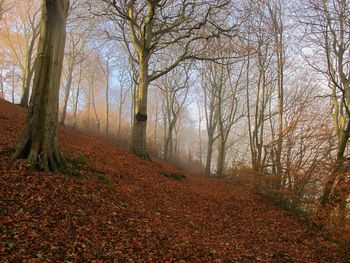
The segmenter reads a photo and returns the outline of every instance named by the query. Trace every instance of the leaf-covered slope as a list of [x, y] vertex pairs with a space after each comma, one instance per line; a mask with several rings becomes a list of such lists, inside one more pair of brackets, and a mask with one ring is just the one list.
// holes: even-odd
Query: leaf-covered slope
[[186, 179], [181, 182], [161, 175], [164, 171], [179, 173], [176, 169], [159, 161], [150, 162], [140, 159], [126, 150], [99, 139], [64, 128], [60, 128], [60, 141], [62, 148], [69, 160], [78, 166], [82, 176], [75, 177], [56, 173], [46, 173], [30, 171], [24, 160], [12, 160], [12, 150], [21, 132], [25, 119], [25, 111], [21, 108], [0, 100], [0, 262], [21, 262], [29, 259], [33, 262], [128, 262], [202, 262], [346, 262], [345, 255], [341, 253], [335, 245], [324, 240], [321, 234], [311, 229], [301, 220], [289, 213], [267, 202], [261, 197], [222, 180], [204, 178], [186, 174]]

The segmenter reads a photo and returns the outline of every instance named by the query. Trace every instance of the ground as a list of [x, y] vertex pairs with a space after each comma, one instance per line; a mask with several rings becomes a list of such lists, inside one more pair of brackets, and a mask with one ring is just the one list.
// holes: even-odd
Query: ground
[[125, 150], [103, 140], [60, 127], [60, 142], [62, 150], [71, 162], [79, 168], [81, 175], [68, 175], [57, 173], [47, 173], [31, 171], [24, 160], [13, 160], [13, 149], [21, 133], [25, 120], [25, 111], [21, 108], [0, 100], [0, 262], [180, 262], [349, 262], [349, 252], [342, 250], [314, 228], [301, 219], [269, 202], [263, 197], [228, 181], [185, 174], [186, 178], [180, 181], [164, 176], [166, 174], [183, 172], [159, 161], [150, 162], [139, 158]]

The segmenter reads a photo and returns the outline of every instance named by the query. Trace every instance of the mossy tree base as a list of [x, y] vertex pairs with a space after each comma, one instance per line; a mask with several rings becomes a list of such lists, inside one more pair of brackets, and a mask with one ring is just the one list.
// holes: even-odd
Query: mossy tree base
[[151, 159], [148, 153], [144, 152], [137, 152], [133, 150], [131, 151], [139, 157], [145, 160], [146, 160], [150, 161]]
[[43, 171], [50, 171], [67, 170], [67, 163], [63, 155], [59, 150], [58, 146], [57, 139], [53, 139], [54, 142], [50, 142], [44, 139], [39, 140], [34, 138], [39, 136], [34, 136], [30, 130], [26, 130], [21, 140], [17, 146], [15, 153], [15, 158], [27, 159], [29, 164], [33, 169]]

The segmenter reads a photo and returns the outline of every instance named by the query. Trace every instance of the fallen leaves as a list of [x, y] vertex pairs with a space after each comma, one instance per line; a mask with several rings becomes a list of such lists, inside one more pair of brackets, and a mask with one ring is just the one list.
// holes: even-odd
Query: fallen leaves
[[23, 126], [26, 114], [21, 108], [0, 100], [0, 114], [6, 118], [0, 119], [0, 149], [4, 149], [0, 157], [0, 257], [3, 262], [201, 262], [346, 262], [346, 255], [341, 253], [336, 245], [325, 240], [320, 233], [308, 227], [303, 221], [271, 204], [261, 197], [252, 193], [246, 189], [237, 187], [223, 180], [197, 177], [186, 173], [180, 182], [161, 174], [184, 174], [169, 165], [157, 160], [150, 162], [142, 160], [125, 150], [93, 137], [64, 128], [60, 128], [60, 140], [63, 151], [68, 153], [68, 158], [75, 162], [85, 177], [74, 177], [56, 173], [42, 173], [30, 171], [24, 160], [12, 160], [12, 152], [5, 150], [13, 148]]

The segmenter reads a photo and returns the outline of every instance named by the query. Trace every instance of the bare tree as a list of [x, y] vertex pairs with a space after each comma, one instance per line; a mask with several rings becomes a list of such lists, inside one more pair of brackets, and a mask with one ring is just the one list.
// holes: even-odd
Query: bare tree
[[68, 60], [67, 71], [66, 69], [67, 75], [65, 84], [63, 104], [62, 111], [60, 118], [59, 124], [63, 126], [66, 118], [68, 102], [71, 91], [74, 75], [74, 71], [77, 65], [81, 64], [85, 57], [81, 56], [86, 44], [86, 38], [87, 36], [81, 33], [77, 33], [74, 31], [69, 33], [69, 51], [66, 55], [66, 59]]
[[[207, 45], [199, 43], [205, 41], [218, 36], [225, 31], [218, 27], [218, 22], [211, 21], [216, 15], [217, 10], [226, 6], [229, 2], [218, 0], [211, 0], [204, 3], [200, 2], [196, 3], [188, 0], [182, 1], [173, 1], [151, 0], [137, 2], [133, 0], [121, 0], [117, 1], [107, 0], [103, 0], [105, 7], [100, 14], [105, 15], [121, 29], [123, 34], [115, 38], [123, 40], [131, 60], [138, 66], [138, 83], [135, 97], [133, 131], [132, 137], [131, 150], [142, 157], [148, 158], [146, 147], [147, 105], [147, 99], [148, 87], [150, 83], [171, 71], [181, 62], [187, 59], [192, 59], [200, 55]], [[157, 66], [155, 55], [159, 53], [166, 54], [166, 50], [170, 48], [173, 50], [177, 48], [181, 51], [177, 55], [169, 54], [165, 60], [169, 62], [164, 68], [164, 62], [161, 68]], [[210, 27], [210, 30], [204, 30], [205, 26]]]
[[162, 90], [165, 101], [165, 107], [166, 117], [165, 115], [166, 123], [166, 136], [164, 142], [164, 160], [168, 160], [172, 158], [172, 154], [174, 153], [173, 137], [175, 128], [186, 101], [189, 89], [190, 65], [182, 65], [169, 74], [162, 77], [162, 85], [158, 87]]
[[269, 16], [274, 42], [274, 51], [276, 59], [277, 83], [276, 87], [277, 91], [278, 113], [278, 130], [276, 150], [276, 168], [278, 180], [278, 188], [283, 188], [282, 182], [283, 174], [282, 160], [283, 134], [283, 123], [284, 101], [284, 71], [285, 57], [286, 47], [284, 39], [285, 32], [284, 32], [283, 9], [283, 0], [272, 0], [267, 2], [267, 6], [269, 11]]
[[[218, 133], [218, 148], [217, 165], [216, 176], [222, 176], [225, 174], [226, 160], [225, 162], [227, 149], [226, 146], [232, 127], [243, 115], [243, 111], [238, 114], [239, 106], [239, 98], [241, 90], [241, 80], [245, 66], [245, 64], [241, 62], [237, 62], [233, 64], [223, 65], [227, 79], [223, 86], [218, 90], [218, 102], [217, 106], [218, 114], [218, 119], [217, 123], [218, 127], [217, 131]], [[235, 81], [232, 77], [234, 70], [236, 70], [236, 77]]]
[[[21, 106], [27, 108], [28, 106], [31, 82], [34, 73], [33, 56], [39, 34], [40, 19], [40, 9], [36, 2], [25, 1], [22, 6], [15, 6], [18, 8], [13, 8], [13, 12], [17, 11], [16, 15], [20, 15], [13, 21], [7, 21], [6, 32], [9, 46], [15, 58], [17, 64], [21, 71], [22, 85], [22, 91], [20, 103]], [[11, 23], [14, 24], [14, 32], [11, 32]], [[21, 34], [22, 36], [13, 37], [12, 34]]]
[[126, 83], [128, 83], [126, 71], [122, 71], [118, 78], [119, 86], [119, 95], [118, 104], [119, 102], [118, 109], [118, 121], [117, 136], [120, 140], [121, 136], [122, 125], [123, 115], [123, 109], [127, 98], [130, 92], [131, 88], [131, 87], [128, 88]]
[[[246, 97], [248, 130], [252, 165], [253, 169], [258, 173], [262, 175], [265, 171], [266, 152], [264, 147], [267, 145], [265, 133], [266, 133], [266, 121], [271, 119], [271, 114], [267, 112], [268, 106], [271, 102], [274, 88], [274, 72], [271, 65], [273, 58], [272, 33], [266, 30], [268, 21], [265, 9], [266, 5], [254, 5], [250, 7], [251, 16], [247, 23], [246, 33], [247, 35], [247, 48], [248, 54], [246, 66]], [[273, 168], [275, 174], [277, 173]]]
[[32, 96], [30, 102], [27, 123], [22, 136], [16, 148], [15, 157], [28, 159], [29, 164], [34, 168], [41, 169], [47, 171], [53, 171], [61, 168], [65, 166], [65, 160], [58, 147], [58, 115], [59, 91], [63, 60], [66, 35], [65, 27], [68, 14], [69, 4], [69, 0], [43, 0], [42, 7], [42, 14], [40, 30], [40, 39], [37, 54]]
[[308, 34], [308, 39], [315, 57], [321, 56], [325, 64], [312, 64], [314, 69], [319, 73], [323, 74], [328, 80], [332, 95], [334, 129], [338, 140], [336, 156], [336, 168], [326, 183], [323, 195], [321, 201], [322, 206], [326, 207], [337, 202], [344, 208], [348, 194], [342, 194], [346, 179], [344, 172], [346, 157], [346, 151], [350, 134], [350, 63], [349, 59], [350, 53], [350, 41], [348, 28], [350, 28], [350, 4], [348, 0], [320, 1], [313, 1], [309, 0], [303, 11], [306, 18], [302, 21], [306, 27]]

